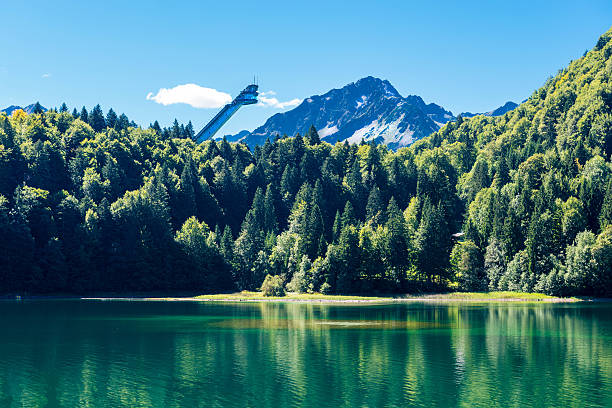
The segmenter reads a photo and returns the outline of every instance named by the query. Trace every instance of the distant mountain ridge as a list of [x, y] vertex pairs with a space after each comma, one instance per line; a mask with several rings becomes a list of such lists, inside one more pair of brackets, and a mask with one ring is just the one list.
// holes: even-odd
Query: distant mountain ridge
[[252, 147], [264, 143], [266, 139], [284, 135], [305, 134], [312, 124], [317, 128], [321, 139], [331, 143], [347, 140], [351, 143], [357, 143], [363, 140], [387, 144], [393, 148], [405, 146], [438, 130], [441, 126], [454, 118], [451, 112], [434, 103], [426, 104], [419, 96], [413, 95], [404, 98], [388, 81], [369, 76], [338, 89], [334, 89], [322, 95], [315, 95], [305, 99], [299, 106], [287, 112], [275, 114], [253, 132], [242, 132], [227, 138], [232, 141], [241, 141]]
[[[4, 109], [1, 109], [0, 112], [4, 112], [8, 115], [12, 115], [13, 112], [20, 109], [24, 111], [29, 114], [33, 113], [35, 109], [36, 105], [36, 103], [34, 103], [23, 107], [15, 105], [12, 105]], [[41, 106], [41, 107], [43, 111], [47, 111], [47, 109]]]
[[[338, 89], [333, 89], [322, 95], [315, 95], [305, 99], [300, 105], [291, 110], [273, 115], [264, 124], [251, 132], [242, 131], [237, 134], [225, 136], [228, 141], [243, 142], [251, 148], [277, 136], [305, 134], [312, 124], [317, 129], [322, 140], [332, 143], [343, 141], [358, 143], [363, 140], [385, 144], [394, 149], [406, 146], [439, 130], [443, 125], [456, 118], [451, 112], [434, 103], [425, 103], [421, 97], [416, 95], [403, 96], [386, 80], [368, 76]], [[511, 102], [489, 113], [494, 116], [513, 108]]]
[[488, 112], [482, 113], [478, 113], [464, 112], [459, 115], [465, 118], [473, 117], [478, 115], [493, 116], [500, 116], [516, 108], [519, 104], [509, 101], [503, 105], [494, 110]]

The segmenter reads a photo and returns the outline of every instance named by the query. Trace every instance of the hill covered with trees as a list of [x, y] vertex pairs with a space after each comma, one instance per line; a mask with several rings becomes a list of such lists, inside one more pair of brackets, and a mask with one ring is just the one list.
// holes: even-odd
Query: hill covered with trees
[[259, 288], [268, 274], [294, 291], [337, 293], [409, 292], [455, 288], [462, 290], [503, 289], [544, 292], [557, 295], [608, 295], [612, 293], [612, 40], [611, 30], [601, 37], [594, 49], [549, 80], [522, 105], [500, 117], [479, 116], [450, 123], [431, 136], [397, 152], [372, 144], [322, 143], [314, 127], [304, 136], [278, 138], [250, 151], [245, 145], [212, 140], [196, 146], [191, 125], [162, 129], [156, 124], [144, 130], [112, 110], [103, 116], [100, 107], [69, 113], [66, 107], [42, 113], [0, 115], [0, 293], [171, 291], [207, 292]]

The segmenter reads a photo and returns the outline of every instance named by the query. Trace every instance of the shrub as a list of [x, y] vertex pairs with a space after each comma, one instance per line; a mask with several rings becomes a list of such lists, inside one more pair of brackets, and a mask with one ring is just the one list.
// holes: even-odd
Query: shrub
[[321, 285], [320, 292], [323, 294], [331, 294], [332, 290], [332, 289], [331, 285], [327, 282], [325, 282]]
[[261, 287], [261, 290], [264, 296], [285, 296], [285, 292], [284, 287], [283, 280], [279, 275], [273, 276], [268, 274], [265, 278], [263, 283]]

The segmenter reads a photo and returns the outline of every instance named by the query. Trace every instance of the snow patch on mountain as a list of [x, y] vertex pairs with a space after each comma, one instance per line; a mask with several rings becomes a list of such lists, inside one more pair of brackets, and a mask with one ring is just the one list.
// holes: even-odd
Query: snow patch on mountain
[[319, 130], [318, 131], [319, 136], [322, 138], [326, 137], [335, 133], [338, 132], [338, 128], [336, 125], [330, 126], [332, 124], [328, 123], [329, 124], [325, 127]]
[[361, 98], [361, 100], [358, 100], [356, 106], [357, 109], [366, 104], [368, 97], [364, 95], [362, 95]]

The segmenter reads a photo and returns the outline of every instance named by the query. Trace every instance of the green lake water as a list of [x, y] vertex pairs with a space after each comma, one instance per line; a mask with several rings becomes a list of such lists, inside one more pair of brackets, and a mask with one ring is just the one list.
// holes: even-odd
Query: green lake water
[[259, 406], [284, 407], [476, 406], [612, 407], [612, 303], [568, 304], [497, 303], [493, 304], [431, 303], [375, 304], [236, 303], [51, 300], [47, 301], [0, 301], [0, 407], [233, 407]]

